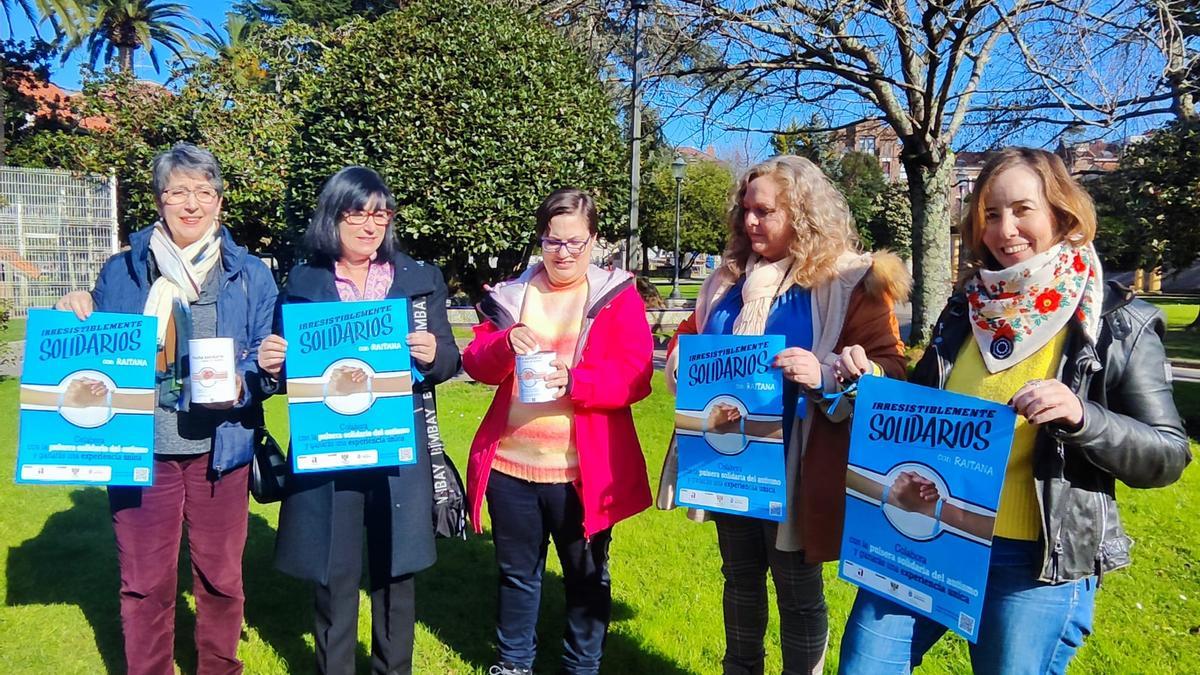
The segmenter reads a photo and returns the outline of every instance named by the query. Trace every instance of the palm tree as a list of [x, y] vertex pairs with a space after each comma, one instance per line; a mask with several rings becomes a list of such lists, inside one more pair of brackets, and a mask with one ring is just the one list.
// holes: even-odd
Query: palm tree
[[146, 49], [156, 70], [160, 70], [159, 52], [153, 48], [157, 43], [182, 60], [188, 49], [188, 39], [196, 34], [186, 23], [196, 24], [187, 7], [183, 4], [161, 0], [39, 0], [49, 7], [51, 20], [61, 31], [65, 39], [64, 56], [83, 45], [87, 51], [90, 65], [94, 67], [102, 56], [106, 64], [116, 59], [123, 72], [132, 73], [134, 55], [137, 49]]
[[34, 9], [29, 0], [16, 0], [15, 3], [11, 0], [0, 0], [0, 10], [2, 10], [7, 24], [10, 37], [13, 33], [12, 21], [13, 5], [15, 4], [19, 10], [36, 26], [37, 22]]
[[237, 84], [243, 87], [252, 87], [262, 83], [266, 75], [259, 60], [255, 55], [250, 45], [253, 36], [265, 24], [237, 13], [227, 13], [224, 24], [220, 27], [207, 20], [203, 22], [208, 29], [194, 37], [198, 47], [190, 50], [189, 57], [199, 62], [207, 58], [211, 58], [228, 68], [233, 75]]
[[195, 36], [195, 40], [201, 47], [205, 47], [211, 50], [216, 58], [230, 60], [234, 58], [237, 52], [245, 48], [254, 32], [261, 26], [261, 22], [252, 19], [240, 14], [230, 12], [225, 15], [225, 24], [219, 28], [209, 20], [205, 19], [203, 23], [208, 29]]

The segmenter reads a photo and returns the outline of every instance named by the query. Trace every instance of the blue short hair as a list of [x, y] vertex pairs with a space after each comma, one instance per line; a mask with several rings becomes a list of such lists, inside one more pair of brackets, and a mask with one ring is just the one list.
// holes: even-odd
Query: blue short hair
[[[338, 222], [346, 211], [364, 210], [373, 199], [382, 199], [387, 210], [395, 210], [395, 198], [380, 175], [372, 169], [360, 166], [347, 166], [336, 173], [325, 182], [318, 197], [317, 205], [303, 239], [303, 248], [313, 263], [332, 264], [341, 258], [343, 251]], [[389, 221], [377, 254], [383, 259], [390, 260], [395, 256], [394, 224]]]

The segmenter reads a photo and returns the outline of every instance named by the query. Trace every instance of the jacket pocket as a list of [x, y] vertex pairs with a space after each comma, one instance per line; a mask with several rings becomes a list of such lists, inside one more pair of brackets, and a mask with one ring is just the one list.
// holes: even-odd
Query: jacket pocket
[[236, 422], [226, 421], [216, 427], [214, 440], [211, 467], [218, 475], [225, 473], [249, 463], [253, 456], [253, 444], [255, 429]]

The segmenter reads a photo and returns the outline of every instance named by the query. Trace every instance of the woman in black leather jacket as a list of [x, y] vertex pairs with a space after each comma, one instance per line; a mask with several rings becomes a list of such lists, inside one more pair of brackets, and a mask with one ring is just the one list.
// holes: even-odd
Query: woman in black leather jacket
[[[1192, 456], [1175, 406], [1162, 340], [1164, 321], [1160, 312], [1115, 283], [1106, 284], [1092, 243], [1096, 222], [1093, 204], [1056, 155], [1038, 150], [1013, 147], [996, 154], [982, 169], [961, 229], [973, 263], [937, 322], [931, 343], [910, 381], [1013, 405], [1019, 417], [998, 510], [978, 642], [969, 647], [975, 673], [1061, 673], [1091, 630], [1095, 591], [1103, 574], [1130, 564], [1131, 539], [1124, 533], [1115, 504], [1115, 480], [1140, 488], [1164, 486], [1177, 480]], [[859, 591], [841, 646], [841, 673], [908, 672], [947, 629], [873, 593]]]

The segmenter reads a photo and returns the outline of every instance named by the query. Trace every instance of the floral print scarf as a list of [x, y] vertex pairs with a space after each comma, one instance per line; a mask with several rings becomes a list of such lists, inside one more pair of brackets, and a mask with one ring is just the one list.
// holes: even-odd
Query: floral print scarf
[[1094, 344], [1099, 333], [1102, 296], [1102, 271], [1093, 245], [1077, 246], [1064, 241], [1044, 252], [1003, 270], [980, 270], [966, 285], [972, 329], [988, 371], [995, 373], [1019, 363], [1049, 343], [1074, 316], [1083, 326], [1086, 334]]

